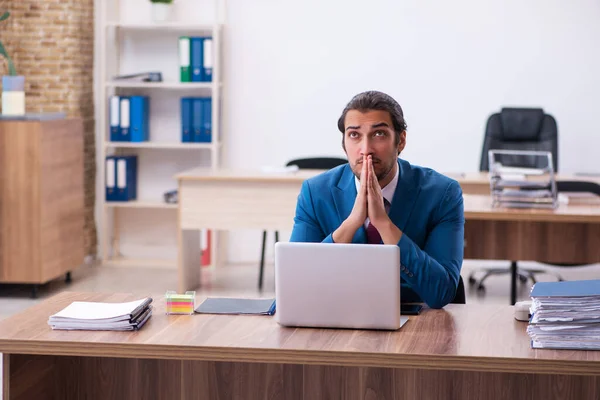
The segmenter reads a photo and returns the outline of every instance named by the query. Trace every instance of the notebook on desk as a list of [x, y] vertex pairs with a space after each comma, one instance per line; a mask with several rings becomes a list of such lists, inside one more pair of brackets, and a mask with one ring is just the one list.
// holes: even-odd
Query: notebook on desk
[[275, 312], [275, 299], [257, 299], [235, 298], [208, 298], [194, 310], [198, 313], [219, 314], [243, 314], [266, 315], [273, 315]]
[[152, 310], [151, 306], [152, 298], [148, 297], [134, 301], [121, 303], [97, 302], [85, 302], [77, 301], [73, 302], [68, 306], [49, 317], [48, 322], [52, 329], [71, 330], [136, 330], [141, 328], [145, 324], [152, 314]]

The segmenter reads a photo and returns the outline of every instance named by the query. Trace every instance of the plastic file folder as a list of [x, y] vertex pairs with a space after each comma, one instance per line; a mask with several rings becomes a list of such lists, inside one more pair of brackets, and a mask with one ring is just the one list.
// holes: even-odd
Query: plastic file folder
[[273, 315], [275, 312], [275, 299], [254, 299], [232, 298], [208, 298], [196, 309], [196, 313], [222, 314], [244, 314], [267, 315]]

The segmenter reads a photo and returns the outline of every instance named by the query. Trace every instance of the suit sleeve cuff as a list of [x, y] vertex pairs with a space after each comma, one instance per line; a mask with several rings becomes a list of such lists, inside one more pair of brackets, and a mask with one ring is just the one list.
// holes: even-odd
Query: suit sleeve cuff
[[407, 281], [411, 281], [415, 275], [415, 271], [412, 271], [413, 262], [411, 262], [414, 257], [415, 253], [415, 247], [419, 247], [404, 233], [403, 233], [398, 244], [400, 251], [400, 264], [401, 272], [404, 276]]

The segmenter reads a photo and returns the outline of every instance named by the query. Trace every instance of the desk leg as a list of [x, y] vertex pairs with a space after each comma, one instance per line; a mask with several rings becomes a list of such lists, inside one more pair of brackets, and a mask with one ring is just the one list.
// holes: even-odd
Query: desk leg
[[183, 230], [179, 229], [178, 267], [178, 292], [182, 293], [188, 290], [196, 290], [200, 285], [201, 258], [200, 235], [200, 230]]
[[10, 399], [9, 385], [10, 381], [10, 355], [3, 353], [2, 356], [2, 400], [6, 400]]
[[515, 261], [511, 261], [510, 271], [511, 273], [511, 281], [510, 300], [510, 304], [513, 305], [516, 303], [517, 293], [517, 262]]

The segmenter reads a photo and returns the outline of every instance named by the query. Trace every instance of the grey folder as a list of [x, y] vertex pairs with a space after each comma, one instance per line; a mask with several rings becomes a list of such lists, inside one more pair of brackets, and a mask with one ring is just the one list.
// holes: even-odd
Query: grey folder
[[223, 314], [250, 314], [273, 315], [275, 311], [275, 299], [254, 299], [232, 298], [208, 298], [195, 309], [196, 313]]

